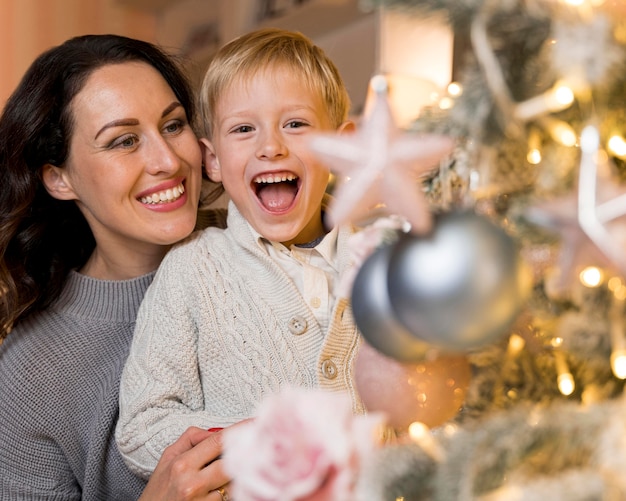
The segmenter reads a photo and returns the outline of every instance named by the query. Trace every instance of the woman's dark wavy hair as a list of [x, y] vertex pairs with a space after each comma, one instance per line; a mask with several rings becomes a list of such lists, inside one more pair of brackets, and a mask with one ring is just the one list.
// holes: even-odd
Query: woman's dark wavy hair
[[141, 61], [153, 66], [165, 79], [184, 108], [192, 125], [195, 117], [194, 97], [190, 84], [172, 57], [156, 46], [147, 42], [115, 35], [87, 35], [73, 38], [41, 54], [32, 64], [7, 102], [0, 118], [0, 341], [21, 319], [48, 306], [59, 294], [70, 271], [83, 265], [95, 247], [94, 237], [86, 221], [73, 201], [58, 201], [47, 193], [40, 176], [42, 166], [48, 163], [62, 167], [66, 161], [74, 126], [71, 105], [73, 99], [80, 92], [89, 76], [101, 66], [132, 61]]

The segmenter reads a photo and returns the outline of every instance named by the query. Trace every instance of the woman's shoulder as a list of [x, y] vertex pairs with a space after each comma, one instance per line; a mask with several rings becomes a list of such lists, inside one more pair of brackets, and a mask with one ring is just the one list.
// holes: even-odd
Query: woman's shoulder
[[0, 347], [0, 378], [3, 382], [0, 391], [0, 397], [5, 403], [10, 401], [15, 402], [8, 394], [16, 394], [25, 405], [39, 406], [53, 393], [61, 394], [67, 378], [67, 370], [80, 355], [77, 344], [73, 342], [74, 335], [71, 331], [61, 329], [59, 320], [53, 312], [46, 310], [22, 321], [8, 334]]

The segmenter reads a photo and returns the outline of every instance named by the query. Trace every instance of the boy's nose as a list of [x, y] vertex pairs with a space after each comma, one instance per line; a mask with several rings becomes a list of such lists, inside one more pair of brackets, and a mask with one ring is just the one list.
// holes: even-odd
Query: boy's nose
[[281, 157], [286, 155], [287, 149], [279, 134], [275, 130], [264, 135], [261, 139], [257, 155], [260, 158], [273, 159], [277, 157]]

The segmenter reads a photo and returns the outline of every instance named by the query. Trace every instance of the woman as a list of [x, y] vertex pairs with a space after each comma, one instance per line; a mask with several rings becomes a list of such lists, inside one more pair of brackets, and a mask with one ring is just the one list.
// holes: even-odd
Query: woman
[[[159, 263], [170, 246], [194, 230], [202, 182], [200, 149], [192, 127], [194, 104], [188, 83], [170, 57], [149, 43], [113, 35], [89, 35], [72, 39], [38, 56], [5, 106], [0, 122], [0, 335], [5, 338], [0, 347], [0, 499], [111, 500], [138, 499], [145, 486], [123, 463], [114, 442], [120, 376], [132, 335], [136, 311]], [[190, 429], [166, 452], [143, 494], [145, 499], [221, 499], [226, 478], [216, 457], [220, 452], [219, 436], [200, 429]]]

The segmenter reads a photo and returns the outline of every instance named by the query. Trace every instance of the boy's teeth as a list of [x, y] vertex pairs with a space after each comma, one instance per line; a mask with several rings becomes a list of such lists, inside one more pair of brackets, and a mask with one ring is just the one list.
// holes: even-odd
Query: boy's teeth
[[159, 192], [153, 194], [145, 197], [140, 197], [140, 202], [147, 204], [151, 204], [166, 203], [172, 202], [179, 198], [185, 192], [184, 187], [182, 183], [175, 187]]
[[271, 174], [267, 175], [262, 175], [255, 178], [254, 182], [258, 184], [265, 183], [269, 184], [273, 183], [289, 181], [293, 181], [298, 177], [293, 174]]

